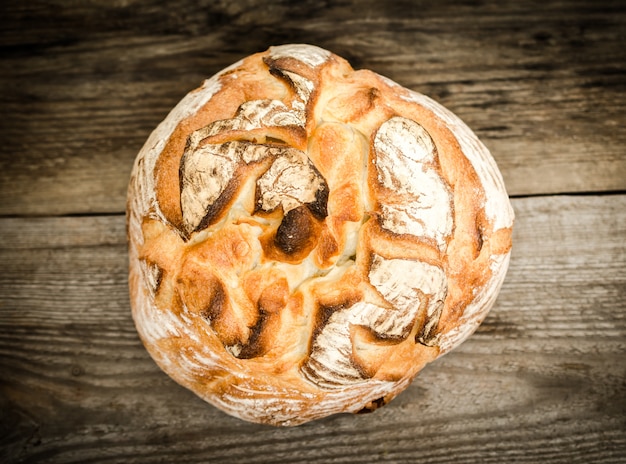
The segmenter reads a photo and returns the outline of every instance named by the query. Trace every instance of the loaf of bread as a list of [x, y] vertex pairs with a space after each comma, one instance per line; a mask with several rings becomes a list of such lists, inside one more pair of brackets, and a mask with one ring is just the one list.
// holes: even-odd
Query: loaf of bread
[[385, 404], [402, 391], [425, 365], [458, 345], [477, 328], [494, 302], [508, 268], [514, 215], [500, 173], [488, 150], [459, 118], [434, 101], [368, 70], [354, 70], [344, 59], [316, 46], [295, 44], [272, 47], [222, 70], [186, 96], [150, 136], [136, 159], [129, 186], [127, 210], [132, 311], [138, 334], [156, 363], [176, 381], [225, 412], [246, 420], [273, 425], [295, 425], [340, 412], [368, 412]]

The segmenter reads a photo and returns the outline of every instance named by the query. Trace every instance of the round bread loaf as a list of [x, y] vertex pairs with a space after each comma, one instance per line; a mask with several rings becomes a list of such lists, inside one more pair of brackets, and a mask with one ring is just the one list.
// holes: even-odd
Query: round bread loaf
[[510, 259], [513, 213], [500, 173], [487, 149], [460, 119], [434, 101], [367, 70], [354, 70], [343, 58], [311, 45], [284, 45], [250, 56], [220, 72], [187, 95], [152, 133], [136, 159], [129, 186], [127, 211], [129, 242], [131, 304], [137, 330], [150, 355], [169, 376], [215, 406], [244, 420], [275, 425], [295, 425], [340, 412], [368, 412], [387, 403], [405, 388], [424, 365], [455, 347], [477, 328], [496, 299]]

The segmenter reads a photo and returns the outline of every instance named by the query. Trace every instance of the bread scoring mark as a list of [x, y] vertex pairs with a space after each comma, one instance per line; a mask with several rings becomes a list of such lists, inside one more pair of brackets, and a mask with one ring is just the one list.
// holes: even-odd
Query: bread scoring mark
[[141, 259], [139, 262], [143, 277], [151, 296], [154, 297], [157, 293], [160, 287], [163, 277], [164, 270], [156, 263], [152, 263], [145, 259]]
[[234, 117], [229, 119], [218, 120], [196, 131], [193, 139], [189, 139], [191, 144], [196, 144], [202, 140], [217, 136], [224, 133], [237, 132], [243, 133], [257, 129], [265, 128], [284, 127], [303, 127], [304, 123], [299, 112], [288, 107], [282, 101], [278, 100], [262, 99], [264, 100], [254, 100], [243, 103], [238, 109]]
[[188, 235], [195, 231], [207, 214], [207, 210], [220, 196], [234, 175], [239, 159], [237, 149], [240, 148], [238, 143], [228, 143], [221, 145], [209, 145], [190, 152], [186, 152], [181, 160], [180, 174], [181, 196], [181, 206], [184, 226]]
[[328, 208], [329, 188], [327, 183], [319, 171], [315, 170], [315, 171], [319, 176], [322, 180], [315, 194], [315, 200], [312, 202], [306, 204], [307, 207], [313, 215], [313, 216], [319, 220], [322, 220], [328, 216]]
[[430, 344], [438, 346], [443, 355], [462, 343], [465, 340], [475, 331], [482, 322], [489, 311], [494, 305], [505, 277], [509, 264], [511, 252], [495, 255], [490, 257], [490, 263], [491, 278], [481, 287], [479, 292], [473, 295], [473, 299], [465, 308], [459, 322], [456, 327], [449, 331], [444, 333], [437, 334]]
[[269, 212], [281, 207], [284, 214], [299, 206], [306, 204], [317, 204], [322, 197], [318, 192], [328, 190], [326, 182], [311, 162], [306, 154], [302, 151], [290, 148], [282, 150], [281, 156], [277, 157], [271, 166], [257, 181], [257, 209]]
[[222, 345], [227, 348], [240, 342], [245, 336], [245, 332], [234, 322], [236, 318], [226, 286], [213, 274], [202, 269], [203, 265], [199, 263], [189, 262], [187, 272], [196, 279], [190, 281], [187, 276], [179, 278], [178, 287], [182, 303], [188, 312], [202, 318]]
[[417, 321], [421, 323], [420, 333], [424, 333], [422, 337], [430, 335], [438, 323], [447, 293], [447, 277], [442, 268], [422, 261], [403, 259], [385, 259], [375, 253], [372, 258], [370, 269], [368, 276], [371, 283], [387, 302], [391, 304], [395, 310], [378, 325], [376, 332], [405, 339]]
[[242, 104], [239, 109], [236, 117], [227, 121], [237, 121], [233, 128], [227, 126], [221, 127], [216, 123], [217, 127], [214, 128], [212, 135], [214, 135], [225, 130], [249, 130], [262, 127], [275, 127], [297, 125], [302, 125], [302, 122], [295, 113], [280, 100], [253, 100]]
[[210, 298], [205, 308], [200, 312], [201, 316], [207, 320], [212, 325], [222, 313], [227, 302], [226, 299], [226, 293], [223, 284], [217, 279], [213, 279], [211, 282]]
[[[313, 97], [316, 92], [319, 79], [318, 74], [315, 69], [327, 61], [332, 55], [324, 53], [317, 54], [317, 59], [305, 53], [301, 54], [297, 52], [298, 47], [294, 48], [290, 47], [289, 49], [282, 49], [282, 53], [276, 53], [278, 49], [274, 50], [270, 49], [269, 55], [264, 58], [264, 62], [268, 67], [270, 74], [284, 81], [292, 90], [294, 94], [290, 104], [292, 110], [296, 116], [301, 122], [301, 127], [306, 127], [309, 114], [309, 106], [315, 100]], [[326, 51], [319, 49], [320, 53]], [[308, 46], [303, 47], [306, 50]]]
[[266, 350], [262, 340], [264, 331], [271, 314], [259, 305], [256, 322], [251, 327], [232, 327], [242, 322], [234, 320], [234, 314], [224, 285], [215, 277], [209, 284], [210, 288], [210, 298], [204, 309], [200, 311], [200, 315], [208, 322], [216, 336], [228, 352], [235, 357], [241, 359], [248, 359], [262, 355]]
[[407, 101], [415, 103], [424, 107], [431, 111], [449, 127], [451, 132], [458, 142], [462, 152], [471, 163], [480, 180], [481, 185], [485, 191], [485, 201], [484, 208], [489, 221], [493, 222], [493, 230], [512, 227], [514, 219], [514, 212], [508, 197], [502, 176], [490, 152], [467, 125], [456, 115], [449, 110], [425, 95], [401, 87], [389, 79], [381, 77], [388, 85], [397, 90], [401, 90], [402, 98]]
[[[414, 171], [417, 163], [435, 163], [437, 158], [436, 148], [432, 139], [428, 133], [421, 125], [414, 121], [403, 117], [395, 116], [384, 122], [376, 132], [375, 139], [375, 148], [381, 152], [381, 156], [387, 156], [401, 164], [397, 168], [406, 168], [410, 173]], [[387, 170], [379, 171], [379, 177], [384, 177], [384, 186], [389, 186], [395, 176]], [[405, 182], [400, 185], [410, 190], [413, 185]], [[381, 159], [380, 163], [385, 167]]]
[[[249, 163], [258, 161], [268, 156], [280, 154], [267, 172], [258, 180], [257, 189], [259, 196], [258, 208], [265, 211], [271, 211], [281, 205], [285, 214], [303, 204], [310, 204], [315, 215], [325, 217], [328, 188], [322, 177], [313, 166], [305, 153], [290, 147], [273, 147], [239, 140], [216, 144], [203, 142], [227, 132], [244, 132], [262, 128], [286, 126], [295, 126], [303, 128], [306, 124], [306, 108], [315, 86], [314, 82], [296, 72], [283, 69], [275, 62], [270, 67], [270, 72], [284, 80], [294, 89], [296, 96], [289, 107], [280, 100], [254, 100], [241, 104], [233, 118], [214, 122], [193, 132], [189, 137], [180, 165], [181, 208], [186, 236], [205, 228], [212, 223], [214, 216], [230, 201], [224, 194], [237, 190], [232, 181], [241, 162]], [[219, 198], [220, 208], [214, 206]]]
[[128, 192], [129, 213], [128, 224], [129, 234], [137, 240], [131, 240], [131, 248], [135, 242], [141, 243], [139, 231], [142, 218], [151, 210], [165, 223], [169, 223], [156, 200], [155, 165], [168, 140], [180, 122], [199, 111], [222, 87], [221, 77], [244, 64], [242, 59], [209, 78], [205, 80], [200, 88], [187, 94], [170, 112], [167, 116], [150, 135], [139, 152], [134, 165]]
[[393, 117], [382, 124], [376, 132], [373, 142], [377, 180], [385, 191], [378, 195], [381, 212], [379, 222], [384, 229], [400, 235], [407, 234], [433, 240], [441, 251], [445, 251], [453, 226], [452, 196], [449, 187], [438, 173], [438, 160], [436, 147], [427, 131], [416, 122], [402, 117]]
[[269, 72], [276, 77], [284, 81], [295, 93], [295, 97], [291, 102], [291, 110], [295, 119], [298, 121], [298, 125], [302, 127], [306, 127], [307, 117], [307, 107], [311, 96], [315, 89], [315, 83], [312, 81], [294, 72], [287, 71], [278, 67], [274, 67], [274, 65], [270, 65]]
[[422, 342], [430, 338], [438, 322], [447, 292], [447, 280], [442, 268], [421, 261], [398, 259], [385, 259], [378, 255], [373, 255], [368, 277], [372, 285], [391, 306], [385, 307], [364, 301], [349, 302], [333, 306], [321, 306], [318, 310], [309, 356], [299, 370], [304, 378], [322, 388], [335, 389], [366, 381], [371, 377], [372, 373], [368, 373], [353, 358], [354, 345], [351, 332], [351, 326], [360, 326], [366, 328], [379, 340], [385, 340], [396, 343], [406, 340], [416, 325], [420, 324], [416, 341]]
[[300, 368], [300, 373], [305, 379], [321, 388], [334, 389], [366, 380], [365, 374], [352, 359], [352, 343], [350, 335], [351, 314], [349, 310], [355, 306], [351, 301], [330, 306], [322, 306], [318, 308], [316, 321], [309, 355]]
[[186, 151], [180, 162], [181, 207], [183, 218], [183, 224], [187, 235], [206, 228], [223, 208], [228, 205], [238, 187], [234, 181], [237, 170], [240, 166], [261, 161], [266, 158], [276, 156], [284, 150], [282, 148], [239, 141], [234, 141], [216, 145], [210, 144]]
[[259, 308], [257, 321], [254, 326], [250, 327], [250, 334], [247, 341], [244, 343], [240, 343], [226, 348], [235, 356], [240, 359], [250, 359], [261, 356], [265, 350], [262, 342], [261, 341], [267, 321], [269, 320], [269, 314], [265, 312], [262, 308]]
[[280, 312], [287, 306], [289, 297], [289, 290], [287, 280], [283, 277], [279, 277], [274, 280], [262, 290], [256, 301], [256, 308], [258, 316], [256, 322], [250, 328], [249, 336], [245, 344], [242, 345], [237, 356], [240, 359], [251, 359], [265, 355], [271, 348], [273, 344], [275, 334], [280, 318]]
[[313, 334], [313, 340], [308, 357], [299, 370], [305, 379], [321, 388], [332, 390], [364, 382], [371, 378], [371, 373], [366, 372], [353, 358], [353, 352], [354, 346], [351, 331], [351, 326], [361, 326], [370, 330], [379, 339], [392, 340], [396, 342], [402, 341], [394, 335], [403, 333], [407, 318], [390, 308], [383, 308], [371, 303], [360, 301], [348, 307], [330, 308], [321, 308], [325, 313], [327, 320], [316, 323], [323, 327]]
[[302, 119], [302, 122], [305, 123], [304, 114], [306, 104], [308, 103], [316, 85], [310, 80], [296, 73], [284, 70], [283, 69], [280, 73], [291, 85], [298, 97], [299, 101], [295, 99], [292, 103], [293, 108], [298, 111]]

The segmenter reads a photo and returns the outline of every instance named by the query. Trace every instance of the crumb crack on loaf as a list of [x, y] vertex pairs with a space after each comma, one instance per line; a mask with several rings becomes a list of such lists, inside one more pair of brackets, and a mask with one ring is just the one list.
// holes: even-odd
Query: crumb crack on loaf
[[354, 71], [345, 60], [316, 46], [299, 44], [279, 46], [243, 59], [211, 78], [180, 102], [150, 137], [137, 157], [128, 190], [128, 225], [132, 312], [140, 337], [159, 366], [175, 380], [224, 411], [247, 420], [276, 425], [295, 425], [339, 412], [364, 412], [384, 405], [405, 388], [424, 365], [455, 347], [474, 331], [493, 304], [503, 281], [510, 253], [513, 213], [499, 172], [489, 152], [457, 117], [426, 97], [367, 70]]

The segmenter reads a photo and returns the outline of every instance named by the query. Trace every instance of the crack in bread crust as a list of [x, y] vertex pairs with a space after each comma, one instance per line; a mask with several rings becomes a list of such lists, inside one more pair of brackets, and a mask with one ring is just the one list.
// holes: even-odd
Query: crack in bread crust
[[277, 425], [294, 425], [335, 413], [368, 411], [384, 405], [405, 388], [424, 365], [453, 348], [473, 332], [493, 304], [509, 263], [513, 216], [500, 175], [488, 151], [459, 119], [439, 105], [368, 70], [354, 71], [346, 61], [324, 49], [298, 44], [275, 47], [247, 58], [216, 75], [174, 109], [141, 150], [133, 169], [128, 196], [128, 224], [132, 309], [138, 332], [153, 358], [165, 372], [209, 402], [242, 419]]
[[382, 228], [390, 232], [400, 235], [408, 234], [434, 241], [441, 250], [445, 251], [453, 226], [452, 201], [449, 187], [439, 174], [437, 151], [431, 137], [421, 125], [407, 118], [393, 117], [382, 124], [375, 134], [374, 141], [375, 160], [377, 179], [382, 189], [378, 193], [381, 211], [379, 218]]

